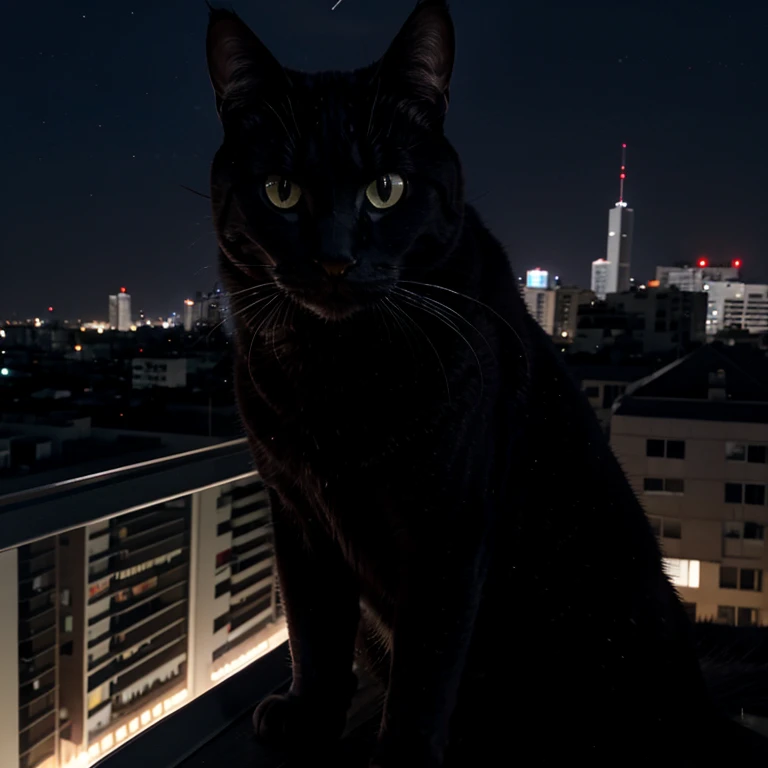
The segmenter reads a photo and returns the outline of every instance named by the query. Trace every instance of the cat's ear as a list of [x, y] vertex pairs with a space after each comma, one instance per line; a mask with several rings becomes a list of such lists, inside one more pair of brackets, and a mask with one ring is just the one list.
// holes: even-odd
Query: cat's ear
[[207, 33], [206, 48], [209, 74], [216, 98], [217, 111], [221, 115], [223, 105], [242, 102], [259, 89], [285, 82], [287, 78], [283, 68], [267, 48], [241, 19], [233, 12], [221, 9], [215, 9], [210, 7], [210, 13]]
[[455, 54], [455, 39], [453, 23], [445, 0], [420, 0], [381, 60], [380, 75], [386, 83], [408, 97], [432, 106], [438, 115], [444, 115], [449, 103], [449, 89]]

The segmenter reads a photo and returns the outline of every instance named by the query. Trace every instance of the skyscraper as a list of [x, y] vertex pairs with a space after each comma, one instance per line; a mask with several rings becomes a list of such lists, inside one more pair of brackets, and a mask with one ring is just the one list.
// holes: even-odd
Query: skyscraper
[[126, 287], [121, 287], [119, 293], [114, 295], [109, 295], [109, 324], [111, 329], [126, 332], [130, 330], [132, 325], [131, 316], [131, 296], [127, 292]]
[[[609, 212], [607, 244], [605, 260], [593, 261], [592, 274], [592, 289], [600, 299], [604, 299], [606, 294], [629, 291], [630, 285], [630, 273], [634, 212], [624, 200], [624, 182], [626, 178], [626, 144], [622, 144], [622, 162], [620, 174], [620, 193], [619, 200]], [[604, 275], [604, 286], [595, 284], [596, 277], [602, 281]]]

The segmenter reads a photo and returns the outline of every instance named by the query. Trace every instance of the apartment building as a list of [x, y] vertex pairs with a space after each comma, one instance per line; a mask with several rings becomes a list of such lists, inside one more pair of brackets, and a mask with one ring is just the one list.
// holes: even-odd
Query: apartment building
[[711, 343], [629, 387], [614, 406], [611, 422], [611, 444], [644, 506], [661, 543], [669, 573], [692, 617], [732, 625], [768, 625], [768, 606], [763, 575], [766, 568], [765, 528], [768, 523], [766, 492], [768, 485], [768, 361], [764, 351], [746, 346], [727, 347]]
[[[0, 629], [0, 662], [4, 683], [0, 699], [0, 765], [6, 768], [84, 768], [168, 714], [288, 639], [277, 596], [267, 491], [251, 468], [248, 454], [229, 456], [212, 445], [210, 460], [203, 451], [194, 467], [184, 463], [176, 470], [166, 457], [150, 462], [145, 475], [126, 467], [132, 478], [126, 485], [120, 470], [105, 480], [106, 489], [86, 477], [82, 488], [75, 478], [67, 503], [87, 508], [93, 501], [126, 504], [127, 511], [0, 553], [0, 604], [6, 609]], [[34, 517], [39, 504], [47, 504], [46, 494], [33, 491], [27, 512]], [[62, 502], [58, 498], [50, 502], [52, 513]], [[189, 452], [180, 454], [180, 462], [190, 462]]]
[[[188, 655], [188, 613], [191, 498], [186, 496], [80, 529], [69, 540], [83, 535], [87, 566], [87, 583], [84, 591], [78, 578], [80, 571], [73, 568], [62, 569], [62, 590], [86, 595], [84, 631], [87, 651], [82, 673], [66, 687], [65, 701], [73, 711], [80, 702], [85, 723], [85, 740], [89, 749], [108, 732], [125, 727], [151, 702], [171, 697], [186, 687], [186, 666]], [[62, 657], [62, 678], [67, 674], [66, 659]], [[83, 692], [77, 690], [77, 683], [83, 684]]]
[[18, 614], [18, 730], [19, 768], [55, 768], [58, 764], [58, 747], [61, 737], [66, 735], [69, 724], [66, 718], [59, 717], [60, 684], [57, 666], [58, 649], [64, 627], [60, 622], [57, 586], [58, 560], [58, 542], [55, 536], [19, 549], [17, 555]]
[[263, 646], [267, 634], [273, 633], [281, 614], [277, 599], [269, 504], [266, 490], [260, 478], [253, 478], [201, 492], [195, 512], [199, 578], [195, 598], [197, 626], [195, 656], [194, 695], [198, 695], [249, 661]]

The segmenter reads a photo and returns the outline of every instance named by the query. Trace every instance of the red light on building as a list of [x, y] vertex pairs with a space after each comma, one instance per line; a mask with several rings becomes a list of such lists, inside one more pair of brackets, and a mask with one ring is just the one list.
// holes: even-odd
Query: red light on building
[[121, 293], [126, 293], [127, 291], [126, 287], [121, 287], [120, 290]]
[[742, 265], [742, 261], [739, 259], [733, 259], [731, 263], [732, 267], [735, 268], [740, 268]]
[[53, 306], [49, 306], [48, 309], [49, 312], [53, 312], [54, 310]]
[[697, 262], [697, 266], [701, 268], [705, 268], [709, 265], [708, 259], [704, 258], [699, 258]]

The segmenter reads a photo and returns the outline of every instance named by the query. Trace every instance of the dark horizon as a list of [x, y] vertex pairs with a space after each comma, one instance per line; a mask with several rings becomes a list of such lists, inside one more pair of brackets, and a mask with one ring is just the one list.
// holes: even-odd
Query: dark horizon
[[[708, 256], [711, 261], [744, 260], [744, 280], [768, 283], [768, 236], [761, 225], [768, 111], [761, 95], [768, 57], [759, 35], [768, 20], [768, 8], [733, 11], [720, 0], [704, 9], [692, 2], [596, 3], [583, 10], [560, 1], [513, 9], [494, 4], [451, 4], [457, 30], [458, 52], [447, 131], [464, 159], [468, 195], [506, 248], [517, 276], [538, 265], [566, 282], [588, 286], [591, 260], [604, 256], [608, 209], [617, 201], [621, 142], [629, 144], [625, 198], [636, 213], [632, 275], [647, 280], [656, 265]], [[107, 318], [107, 295], [127, 286], [136, 313], [143, 308], [150, 317], [181, 310], [183, 300], [216, 282], [216, 249], [207, 201], [181, 188], [183, 184], [207, 194], [209, 163], [221, 139], [204, 63], [205, 4], [175, 1], [104, 4], [83, 0], [75, 10], [44, 0], [33, 7], [16, 4], [5, 16], [10, 35], [4, 50], [3, 88], [11, 108], [3, 154], [8, 176], [1, 244], [4, 269], [0, 289], [0, 318], [42, 316], [50, 304], [59, 318]], [[357, 68], [378, 57], [413, 6], [413, 0], [346, 0], [332, 13], [332, 0], [290, 0], [270, 6], [241, 0], [233, 6], [286, 66], [312, 70]]]

